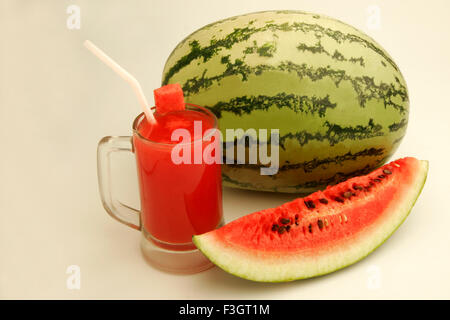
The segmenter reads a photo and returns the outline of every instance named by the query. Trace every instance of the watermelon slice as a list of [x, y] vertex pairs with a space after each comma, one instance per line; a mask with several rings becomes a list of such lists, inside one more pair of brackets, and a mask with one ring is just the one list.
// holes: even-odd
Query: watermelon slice
[[156, 108], [156, 112], [160, 114], [166, 113], [170, 111], [184, 110], [185, 106], [184, 97], [182, 89], [179, 83], [175, 83], [173, 84], [169, 84], [154, 90], [154, 97]]
[[400, 225], [408, 215], [420, 193], [427, 177], [428, 162], [410, 158], [404, 158], [390, 163], [365, 176], [356, 177], [305, 197], [284, 204], [276, 208], [268, 209], [253, 213], [235, 220], [221, 228], [201, 235], [194, 236], [193, 240], [197, 247], [215, 264], [231, 274], [254, 281], [277, 282], [308, 278], [329, 273], [350, 265], [362, 259], [383, 243]]

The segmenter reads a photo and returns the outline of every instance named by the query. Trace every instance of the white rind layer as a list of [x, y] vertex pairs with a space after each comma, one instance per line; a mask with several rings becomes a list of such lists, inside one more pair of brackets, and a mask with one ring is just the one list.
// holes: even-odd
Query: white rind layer
[[379, 221], [353, 237], [350, 241], [346, 239], [338, 242], [321, 252], [316, 251], [313, 255], [300, 251], [288, 256], [284, 253], [271, 253], [269, 258], [267, 253], [261, 252], [258, 258], [258, 251], [249, 253], [246, 249], [241, 250], [235, 246], [216, 240], [213, 232], [194, 237], [194, 242], [201, 251], [215, 264], [226, 271], [237, 276], [254, 281], [269, 282], [276, 282], [289, 281], [313, 277], [329, 273], [350, 265], [364, 258], [378, 247], [399, 227], [409, 214], [422, 189], [426, 179], [428, 170], [428, 161], [418, 161], [418, 167], [409, 188], [400, 189], [404, 192], [398, 196]]

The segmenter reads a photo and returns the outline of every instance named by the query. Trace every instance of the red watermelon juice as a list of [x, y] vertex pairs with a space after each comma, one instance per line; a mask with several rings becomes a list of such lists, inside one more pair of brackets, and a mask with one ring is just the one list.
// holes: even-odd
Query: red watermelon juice
[[[143, 113], [136, 119], [133, 125], [134, 132], [133, 143], [137, 164], [141, 204], [141, 224], [146, 238], [162, 248], [173, 250], [190, 250], [196, 248], [192, 243], [192, 236], [210, 231], [218, 227], [222, 220], [222, 192], [220, 163], [206, 163], [202, 157], [201, 162], [195, 160], [195, 144], [202, 154], [206, 147], [211, 144], [219, 145], [220, 141], [217, 136], [213, 137], [208, 141], [202, 137], [209, 132], [217, 132], [217, 120], [211, 112], [203, 108], [186, 104], [186, 109], [168, 112], [163, 114], [155, 113], [156, 124], [148, 123]], [[191, 142], [186, 144], [190, 153], [190, 161], [178, 164], [174, 162], [172, 151], [180, 140], [172, 141], [171, 135], [175, 129], [185, 129], [190, 134]]]

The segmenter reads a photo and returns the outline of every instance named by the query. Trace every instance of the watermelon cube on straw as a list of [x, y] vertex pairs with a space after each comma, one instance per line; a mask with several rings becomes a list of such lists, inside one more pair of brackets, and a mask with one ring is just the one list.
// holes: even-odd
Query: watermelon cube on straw
[[154, 96], [156, 108], [156, 112], [161, 114], [166, 113], [171, 111], [184, 110], [185, 106], [184, 97], [182, 89], [179, 83], [175, 83], [173, 84], [169, 84], [154, 90]]

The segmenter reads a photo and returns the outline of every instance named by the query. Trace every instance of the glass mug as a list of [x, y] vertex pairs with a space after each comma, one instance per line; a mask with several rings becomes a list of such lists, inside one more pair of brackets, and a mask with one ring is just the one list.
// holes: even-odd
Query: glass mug
[[[142, 113], [133, 121], [133, 136], [110, 136], [102, 138], [98, 145], [97, 156], [99, 191], [104, 208], [116, 220], [142, 232], [141, 249], [144, 257], [149, 263], [162, 270], [179, 273], [193, 273], [205, 270], [214, 265], [192, 244], [192, 235], [207, 232], [223, 225], [221, 168], [220, 163], [202, 160], [201, 163], [174, 163], [171, 156], [176, 143], [161, 143], [147, 139], [139, 131], [140, 125], [146, 116]], [[116, 152], [131, 152], [135, 154], [139, 184], [141, 211], [120, 202], [112, 193], [110, 155]], [[193, 152], [200, 144], [202, 152], [209, 144], [216, 143], [216, 150], [220, 150], [219, 128], [217, 119], [208, 109], [190, 104], [186, 104], [186, 110], [199, 112], [213, 125], [208, 136], [197, 137], [184, 144]], [[159, 117], [155, 112], [156, 121]]]

